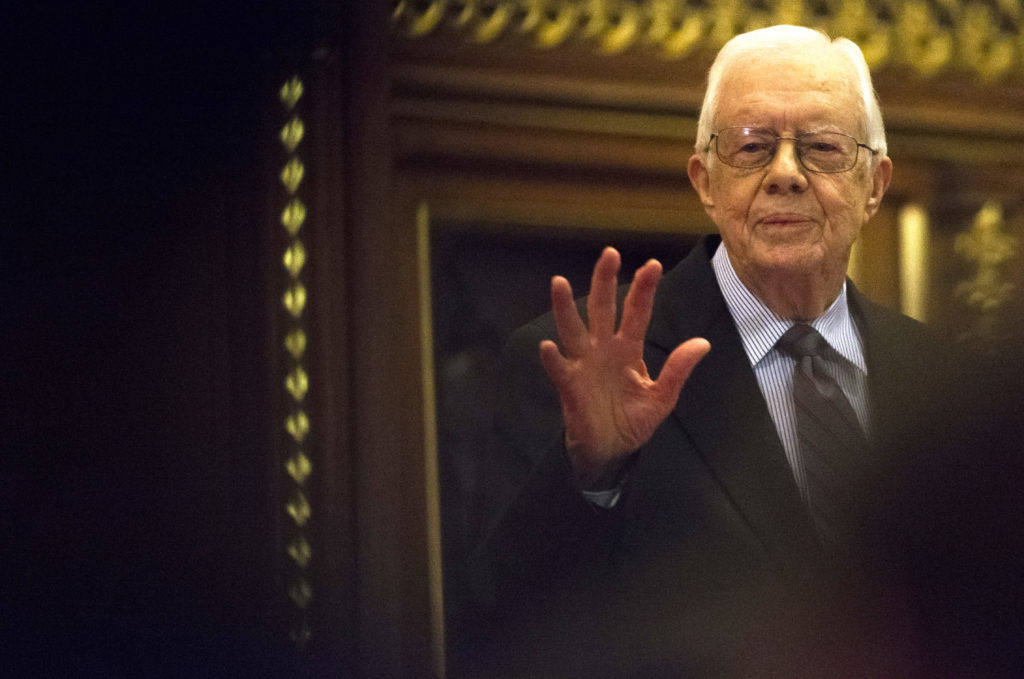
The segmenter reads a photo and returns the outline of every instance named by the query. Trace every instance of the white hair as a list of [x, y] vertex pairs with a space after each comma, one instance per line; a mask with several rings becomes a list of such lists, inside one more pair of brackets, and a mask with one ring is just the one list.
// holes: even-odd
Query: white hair
[[755, 59], [767, 50], [779, 53], [793, 52], [809, 48], [831, 48], [842, 57], [851, 69], [851, 76], [860, 96], [866, 140], [863, 142], [878, 152], [880, 157], [887, 156], [887, 144], [881, 112], [868, 66], [861, 50], [857, 44], [845, 38], [832, 39], [822, 31], [799, 26], [779, 25], [748, 32], [735, 36], [722, 47], [709, 70], [708, 84], [699, 118], [695, 148], [702, 153], [709, 143], [718, 108], [720, 89], [724, 74], [751, 59]]

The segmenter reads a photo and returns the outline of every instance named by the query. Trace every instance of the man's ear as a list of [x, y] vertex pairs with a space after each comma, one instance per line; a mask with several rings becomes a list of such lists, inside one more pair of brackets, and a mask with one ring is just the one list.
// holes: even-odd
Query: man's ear
[[881, 203], [882, 198], [887, 190], [890, 184], [892, 176], [892, 163], [891, 158], [885, 157], [879, 161], [877, 166], [874, 171], [872, 178], [872, 189], [865, 205], [865, 221], [873, 216], [877, 211]]
[[689, 159], [687, 167], [688, 176], [691, 184], [696, 191], [706, 211], [711, 217], [715, 206], [710, 189], [710, 178], [708, 169], [705, 163], [705, 158], [700, 154], [694, 154]]

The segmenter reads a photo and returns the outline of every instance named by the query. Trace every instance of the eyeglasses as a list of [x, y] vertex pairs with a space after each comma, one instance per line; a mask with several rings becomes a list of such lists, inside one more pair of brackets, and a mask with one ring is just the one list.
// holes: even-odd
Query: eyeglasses
[[776, 155], [780, 141], [785, 140], [793, 141], [797, 158], [806, 170], [819, 173], [838, 173], [848, 171], [856, 165], [860, 148], [865, 148], [874, 156], [879, 152], [859, 142], [851, 136], [835, 132], [819, 132], [802, 134], [795, 137], [781, 137], [769, 130], [745, 127], [727, 127], [711, 135], [706, 152], [714, 144], [717, 156], [723, 163], [738, 168], [753, 169], [768, 165]]

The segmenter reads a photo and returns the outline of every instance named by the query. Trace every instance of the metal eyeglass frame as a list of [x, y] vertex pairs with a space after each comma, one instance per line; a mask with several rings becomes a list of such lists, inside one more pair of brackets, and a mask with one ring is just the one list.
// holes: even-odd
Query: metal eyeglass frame
[[[721, 129], [710, 135], [708, 144], [705, 149], [706, 154], [714, 143], [716, 156], [728, 166], [743, 169], [757, 169], [768, 166], [774, 159], [778, 150], [780, 141], [786, 140], [793, 141], [795, 145], [794, 152], [801, 166], [807, 171], [822, 174], [836, 174], [852, 170], [856, 165], [859, 159], [859, 149], [864, 148], [871, 152], [871, 156], [877, 156], [879, 151], [860, 142], [853, 136], [838, 132], [819, 132], [807, 133], [794, 137], [783, 137], [762, 129], [743, 126], [734, 126]], [[808, 167], [804, 162], [799, 145], [800, 138], [815, 134], [833, 134], [848, 138], [855, 142], [857, 151], [853, 157], [852, 163], [848, 167], [838, 170], [819, 170]], [[715, 141], [719, 138], [721, 132], [730, 129], [740, 129], [757, 130], [771, 134], [775, 139], [775, 144], [772, 152], [764, 162], [758, 165], [735, 165], [731, 163], [722, 156]]]

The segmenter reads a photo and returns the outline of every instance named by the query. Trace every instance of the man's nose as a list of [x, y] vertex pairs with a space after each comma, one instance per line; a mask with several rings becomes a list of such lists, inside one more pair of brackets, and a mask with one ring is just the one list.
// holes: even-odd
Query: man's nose
[[785, 192], [801, 192], [806, 189], [807, 183], [806, 171], [798, 157], [796, 141], [792, 139], [780, 138], [774, 156], [768, 166], [768, 172], [765, 178], [765, 187], [770, 193]]

